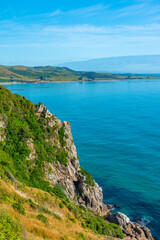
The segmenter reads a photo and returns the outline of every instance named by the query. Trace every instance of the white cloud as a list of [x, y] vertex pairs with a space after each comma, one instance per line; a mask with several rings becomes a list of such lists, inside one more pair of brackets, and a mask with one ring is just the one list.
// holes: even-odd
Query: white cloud
[[57, 10], [52, 12], [48, 14], [48, 17], [53, 17], [58, 15], [62, 13], [62, 11], [58, 9]]
[[[145, 53], [160, 53], [160, 30], [159, 15], [160, 7], [157, 3], [153, 8], [150, 7], [151, 1], [135, 1], [130, 6], [117, 10], [113, 10], [111, 7], [100, 4], [85, 8], [81, 8], [64, 12], [58, 9], [50, 13], [42, 14], [40, 15], [28, 16], [10, 21], [0, 21], [0, 32], [1, 36], [0, 41], [0, 47], [1, 51], [9, 48], [10, 50], [19, 49], [31, 49], [36, 52], [37, 58], [42, 51], [49, 57], [51, 53], [51, 50], [65, 58], [72, 57], [76, 52], [82, 57], [88, 55], [88, 59], [92, 56], [96, 57], [96, 54], [100, 57], [108, 53], [115, 55], [128, 54]], [[103, 21], [88, 21], [88, 19], [97, 19], [103, 16]], [[136, 21], [139, 16], [143, 17], [143, 21]], [[67, 51], [66, 56], [64, 56], [63, 51]], [[72, 19], [79, 19], [76, 23]], [[132, 22], [125, 20], [127, 19], [132, 19]], [[81, 21], [82, 17], [84, 21]], [[157, 20], [152, 20], [157, 18]]]
[[152, 15], [156, 14], [160, 12], [160, 4], [152, 5], [151, 5], [146, 1], [147, 2], [143, 2], [138, 4], [134, 4], [124, 8], [118, 10], [117, 12], [117, 14], [118, 12], [117, 17], [124, 17], [129, 16], [129, 17], [133, 16], [137, 16], [138, 15], [142, 17], [143, 16]]
[[66, 13], [66, 14], [75, 15], [81, 15], [89, 17], [87, 16], [93, 16], [97, 14], [101, 11], [106, 9], [110, 6], [108, 5], [98, 4], [96, 5], [95, 5], [87, 7], [77, 9], [71, 10], [67, 12]]

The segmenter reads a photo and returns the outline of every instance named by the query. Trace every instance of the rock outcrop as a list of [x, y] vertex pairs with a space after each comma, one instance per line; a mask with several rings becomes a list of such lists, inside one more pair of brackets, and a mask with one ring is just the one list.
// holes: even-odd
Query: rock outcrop
[[117, 224], [121, 226], [124, 226], [128, 224], [129, 222], [130, 224], [130, 219], [124, 214], [120, 212], [117, 212], [117, 214], [112, 214], [107, 217], [108, 220], [113, 223]]
[[[87, 211], [86, 214], [91, 213], [89, 225], [93, 225], [92, 230], [96, 230], [102, 222], [100, 230], [104, 230], [103, 233], [107, 235], [110, 227], [115, 234], [111, 236], [115, 236], [123, 237], [122, 231], [124, 232], [126, 240], [132, 239], [143, 240], [154, 240], [148, 228], [132, 222], [130, 220], [125, 214], [119, 212], [115, 215], [110, 211], [117, 205], [111, 205], [103, 203], [103, 196], [102, 189], [93, 179], [91, 175], [81, 168], [79, 162], [75, 145], [74, 144], [70, 125], [67, 121], [61, 122], [54, 114], [53, 116], [44, 105], [40, 104], [38, 106], [28, 101], [26, 104], [25, 99], [19, 96], [18, 106], [15, 104], [17, 101], [17, 96], [15, 96], [14, 104], [8, 105], [11, 114], [6, 114], [6, 112], [0, 113], [0, 142], [4, 141], [1, 145], [7, 146], [11, 140], [11, 144], [7, 150], [13, 147], [16, 151], [11, 152], [12, 163], [4, 161], [3, 166], [9, 165], [9, 168], [2, 168], [2, 173], [6, 175], [10, 180], [16, 184], [19, 184], [24, 175], [25, 180], [29, 179], [32, 181], [26, 182], [30, 185], [44, 190], [48, 189], [55, 193], [58, 188], [61, 190], [61, 196], [64, 196], [64, 201], [66, 198], [63, 192], [64, 191], [70, 200], [72, 200], [78, 204], [83, 205], [94, 212], [106, 217], [107, 222], [118, 224], [120, 228], [113, 224], [111, 225], [106, 224], [102, 218], [97, 222], [98, 216], [92, 212]], [[16, 114], [13, 119], [12, 109], [14, 105], [14, 113], [16, 113], [18, 108], [17, 118], [21, 119], [20, 123], [8, 136], [8, 130], [13, 128], [12, 124], [8, 128], [8, 122], [13, 123], [16, 118]], [[8, 97], [6, 99], [14, 98], [12, 94], [7, 90]], [[4, 147], [2, 153], [9, 155], [10, 151], [5, 151]], [[21, 160], [19, 158], [23, 152], [25, 153]], [[21, 177], [16, 179], [12, 174], [17, 174], [14, 176]], [[93, 218], [92, 214], [96, 215], [97, 219]], [[27, 114], [31, 110], [33, 114]], [[11, 170], [14, 165], [13, 173]], [[27, 111], [25, 112], [26, 105], [27, 106]], [[26, 121], [24, 125], [20, 125]], [[57, 185], [57, 189], [51, 187], [55, 187]], [[27, 175], [25, 170], [28, 170]], [[26, 133], [28, 129], [29, 134]], [[107, 226], [105, 230], [105, 223]], [[21, 147], [18, 153], [19, 147]], [[22, 168], [20, 160], [22, 162]], [[33, 120], [33, 125], [31, 124]]]
[[[103, 216], [107, 216], [107, 220], [112, 223], [118, 224], [122, 229], [126, 237], [124, 238], [127, 240], [129, 239], [146, 240], [146, 239], [153, 240], [151, 233], [148, 228], [141, 226], [136, 223], [131, 222], [129, 218], [124, 214], [119, 212], [116, 214], [111, 214], [108, 205], [103, 202], [103, 196], [102, 189], [94, 180], [94, 185], [90, 186], [86, 181], [86, 176], [82, 174], [77, 154], [76, 146], [74, 144], [71, 129], [69, 122], [61, 122], [56, 116], [52, 115], [44, 105], [40, 105], [37, 111], [37, 114], [39, 117], [43, 114], [48, 121], [48, 125], [52, 128], [56, 129], [58, 135], [59, 129], [64, 128], [64, 135], [63, 139], [65, 143], [63, 147], [65, 151], [68, 155], [68, 161], [67, 166], [61, 165], [63, 164], [53, 162], [51, 163], [46, 163], [44, 169], [45, 175], [45, 179], [50, 182], [53, 187], [57, 184], [63, 184], [66, 188], [65, 192], [69, 199], [76, 201], [79, 204], [83, 205], [97, 213]], [[55, 142], [60, 147], [60, 142], [56, 136], [55, 136], [45, 140], [50, 141], [54, 146]]]
[[125, 234], [125, 239], [128, 240], [132, 239], [133, 240], [153, 240], [153, 238], [150, 231], [147, 227], [143, 226], [140, 225], [134, 222], [131, 222], [129, 218], [124, 214], [120, 212], [119, 212], [115, 214], [111, 214], [107, 216], [107, 220], [112, 223], [114, 223], [120, 226]]
[[[53, 146], [57, 146], [60, 150], [60, 148], [66, 153], [67, 157], [67, 164], [63, 164], [58, 161], [46, 162], [44, 164], [44, 177], [50, 184], [50, 186], [55, 186], [59, 183], [65, 187], [65, 192], [69, 199], [74, 200], [78, 204], [83, 205], [95, 212], [103, 216], [107, 217], [106, 221], [117, 224], [121, 227], [125, 235], [125, 239], [127, 240], [131, 239], [136, 240], [154, 240], [149, 229], [136, 223], [131, 222], [129, 218], [124, 214], [119, 212], [116, 214], [111, 214], [111, 207], [103, 202], [103, 197], [102, 188], [93, 180], [92, 176], [83, 170], [80, 166], [77, 154], [76, 146], [74, 144], [70, 125], [68, 121], [61, 122], [56, 116], [51, 114], [47, 108], [41, 104], [37, 107], [36, 113], [39, 119], [45, 118], [44, 129], [50, 128], [54, 133], [45, 138], [45, 141], [50, 143]], [[27, 160], [31, 160], [33, 165], [36, 157], [36, 150], [32, 139], [28, 139], [26, 143], [31, 152]], [[4, 132], [5, 123], [1, 119], [0, 126], [1, 132]], [[1, 142], [6, 135], [0, 135]], [[61, 130], [61, 139], [59, 138]]]
[[153, 240], [153, 239], [152, 235], [150, 231], [147, 227], [143, 226], [140, 226], [139, 224], [132, 222], [129, 223], [122, 228], [126, 236], [125, 239], [128, 240], [132, 239], [133, 240]]
[[5, 123], [2, 118], [2, 116], [0, 113], [0, 141], [4, 141], [6, 139], [5, 128], [6, 127]]
[[[74, 144], [70, 125], [67, 121], [62, 122], [55, 116], [50, 113], [44, 105], [40, 105], [37, 111], [37, 115], [40, 117], [43, 113], [46, 119], [48, 119], [48, 125], [52, 128], [56, 129], [58, 135], [59, 129], [64, 128], [64, 135], [63, 140], [65, 141], [65, 145], [63, 147], [68, 156], [68, 162], [66, 167], [62, 164], [53, 162], [51, 163], [46, 163], [44, 169], [45, 175], [45, 179], [50, 182], [51, 185], [54, 186], [57, 184], [63, 184], [66, 188], [65, 192], [69, 199], [75, 200], [79, 204], [83, 205], [99, 214], [103, 215], [107, 215], [108, 211], [109, 211], [107, 205], [103, 202], [103, 198], [102, 189], [94, 180], [94, 186], [91, 186], [86, 183], [86, 177], [82, 174], [77, 154], [76, 148]], [[56, 143], [59, 147], [60, 145], [59, 139], [55, 136], [45, 140], [52, 142], [52, 146]]]

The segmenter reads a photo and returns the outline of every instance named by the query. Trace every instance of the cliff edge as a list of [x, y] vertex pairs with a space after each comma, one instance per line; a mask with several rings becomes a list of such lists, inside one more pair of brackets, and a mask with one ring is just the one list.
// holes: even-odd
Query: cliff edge
[[[0, 151], [1, 157], [0, 176], [3, 178], [7, 177], [17, 184], [20, 182], [28, 186], [43, 190], [60, 198], [63, 202], [74, 214], [83, 219], [84, 226], [88, 227], [97, 233], [116, 237], [120, 238], [145, 240], [146, 239], [152, 240], [153, 238], [150, 232], [147, 228], [131, 222], [125, 215], [121, 213], [113, 214], [109, 209], [108, 205], [103, 202], [103, 196], [102, 189], [94, 180], [90, 174], [80, 167], [76, 149], [73, 139], [70, 125], [67, 121], [62, 122], [54, 115], [52, 115], [46, 107], [40, 103], [37, 105], [16, 94], [13, 94], [5, 88], [0, 86]], [[74, 204], [80, 205], [85, 213], [85, 218], [77, 206], [76, 208]], [[105, 222], [99, 215], [106, 218]], [[72, 205], [69, 201], [73, 202]]]

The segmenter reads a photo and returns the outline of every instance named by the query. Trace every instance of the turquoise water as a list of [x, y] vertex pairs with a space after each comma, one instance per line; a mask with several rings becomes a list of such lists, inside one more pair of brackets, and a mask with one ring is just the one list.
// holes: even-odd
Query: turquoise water
[[52, 113], [57, 115], [59, 119], [66, 120], [70, 122], [81, 165], [94, 176], [95, 179], [103, 189], [104, 196], [104, 200], [111, 203], [116, 203], [121, 207], [120, 211], [128, 215], [133, 220], [138, 220], [146, 224], [152, 231], [153, 235], [160, 240], [160, 140], [160, 81], [113, 81], [111, 82], [96, 82], [74, 83], [55, 83], [33, 84], [19, 84], [8, 86], [11, 91], [23, 95], [27, 98], [36, 103], [41, 102], [45, 104]]

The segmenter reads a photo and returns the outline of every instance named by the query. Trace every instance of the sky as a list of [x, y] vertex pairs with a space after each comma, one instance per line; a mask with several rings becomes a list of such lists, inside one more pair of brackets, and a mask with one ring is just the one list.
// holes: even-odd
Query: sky
[[66, 1], [60, 0], [1, 0], [0, 7], [0, 65], [25, 65], [29, 66], [46, 65], [54, 65], [65, 62], [107, 57], [142, 55], [156, 55], [160, 54], [160, 0], [111, 0], [113, 1], [103, 0], [99, 1], [95, 0], [82, 0], [76, 1], [70, 0]]

